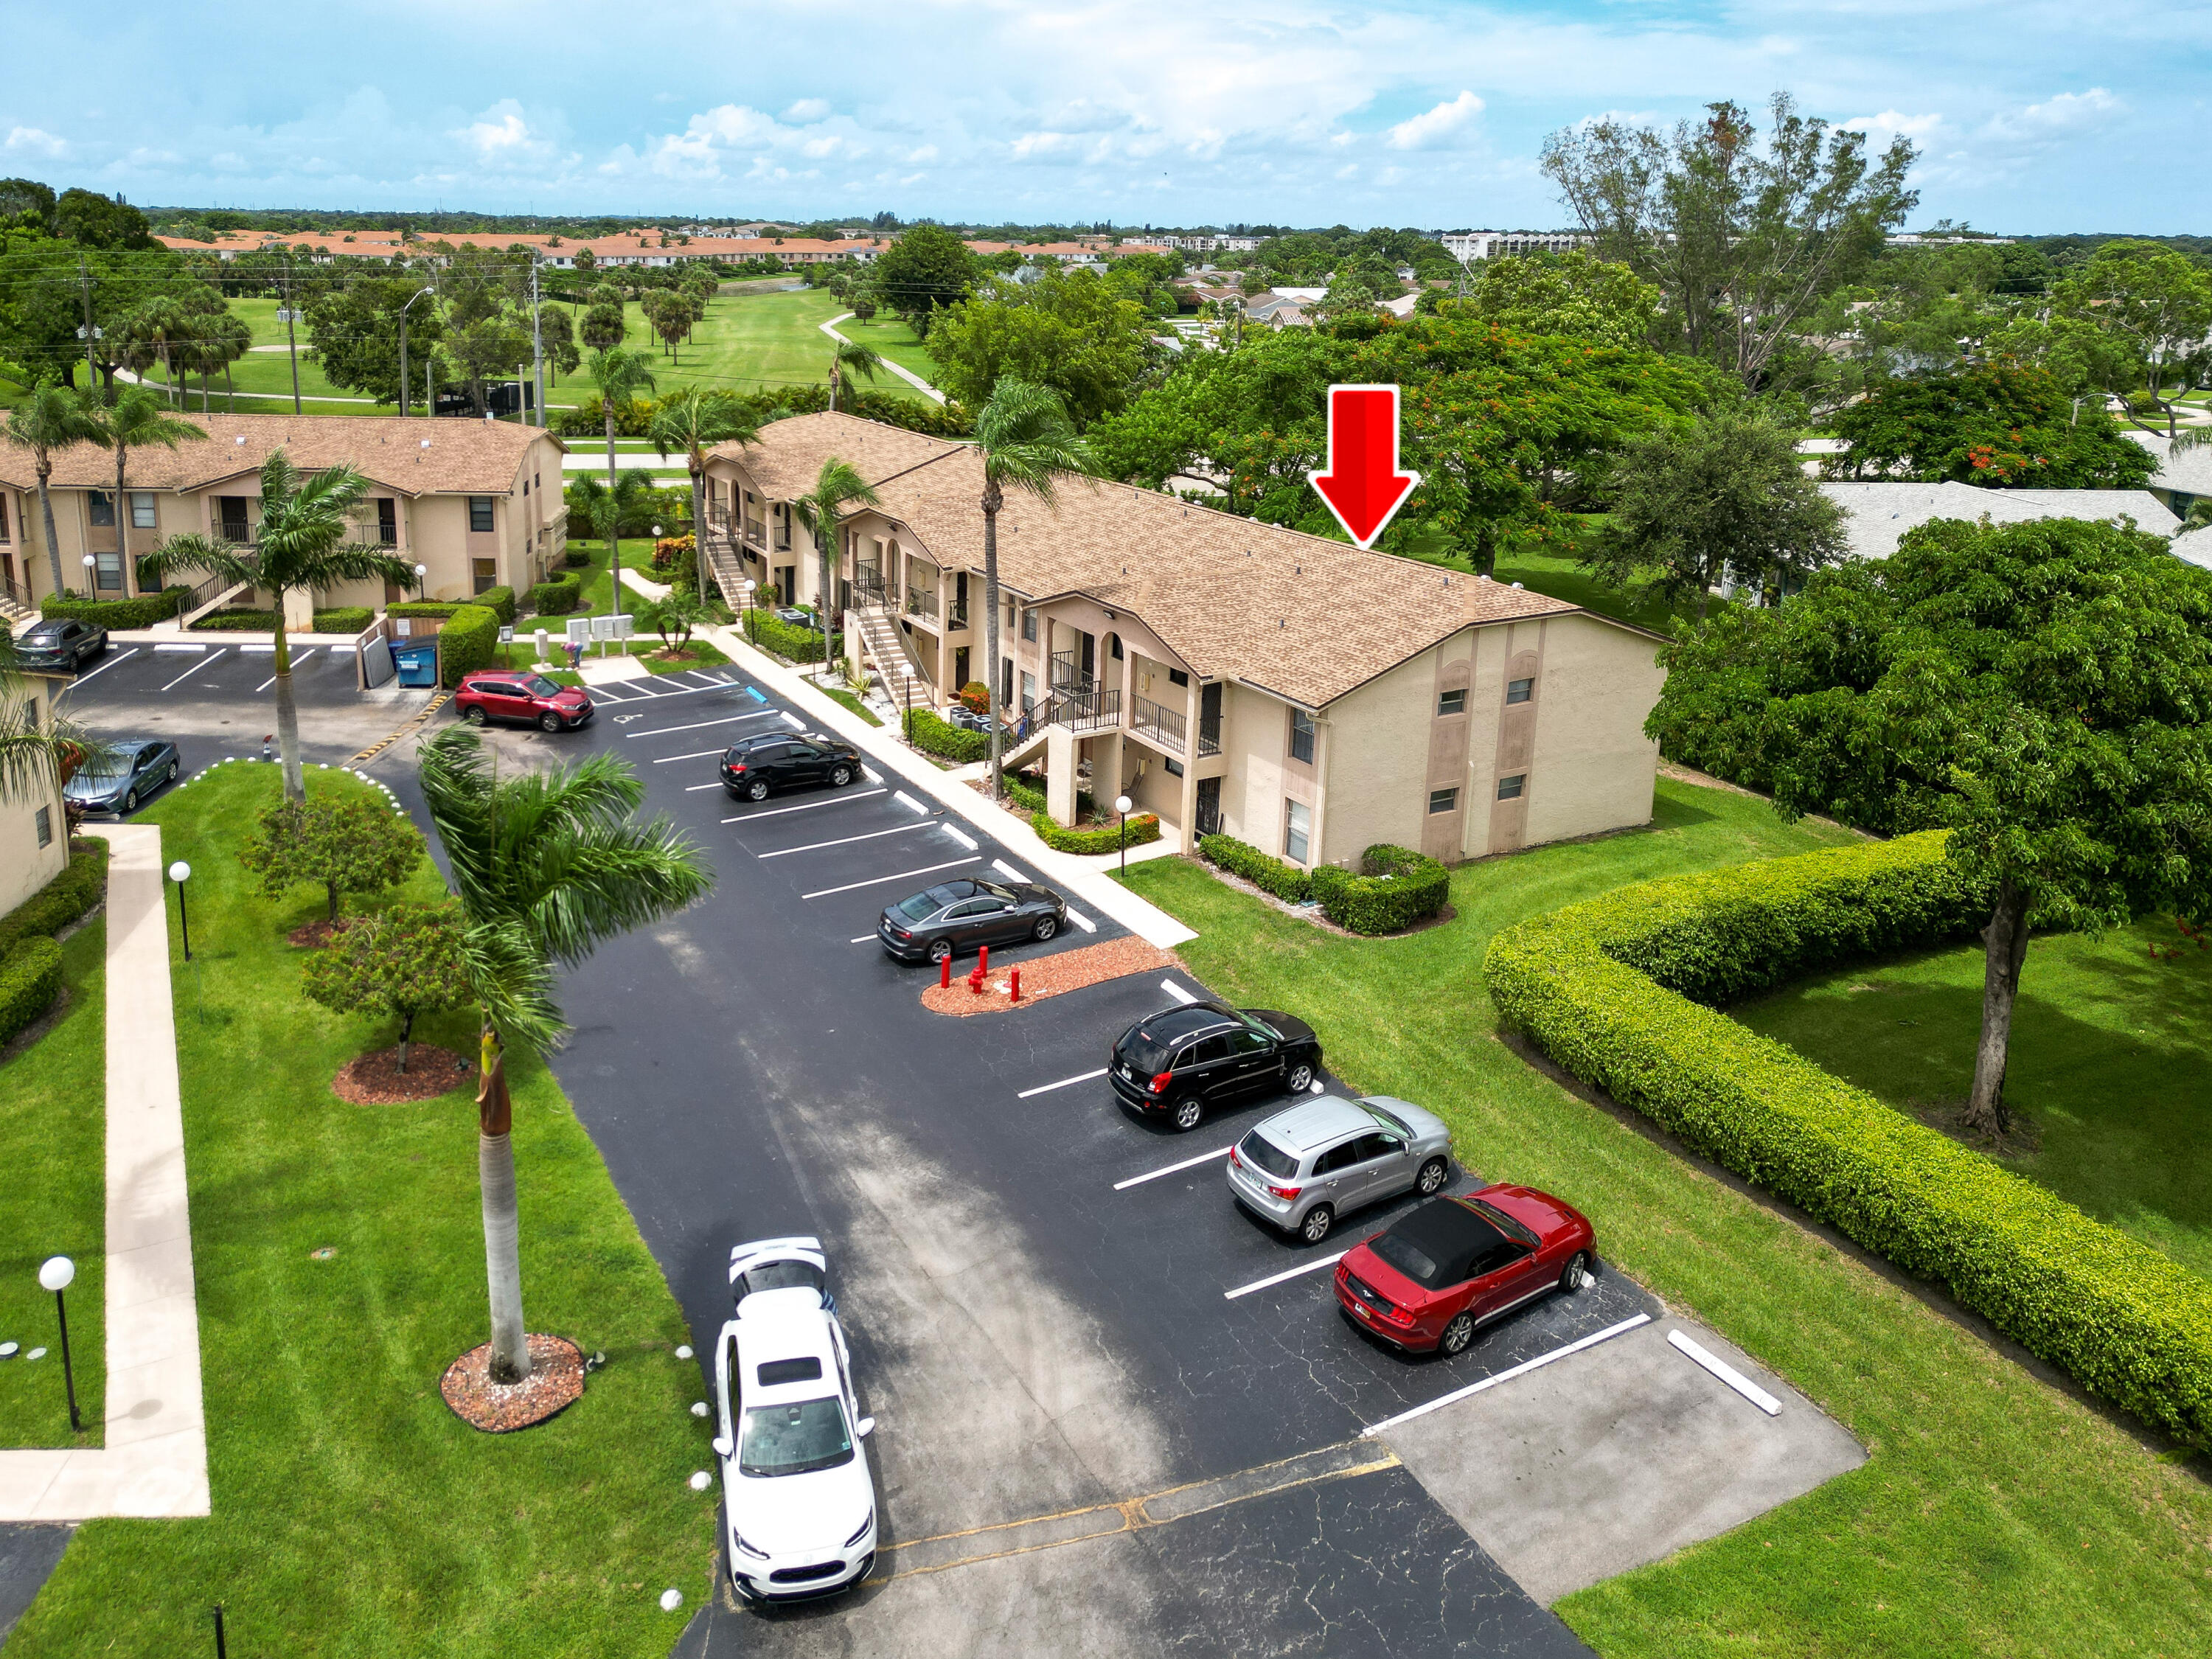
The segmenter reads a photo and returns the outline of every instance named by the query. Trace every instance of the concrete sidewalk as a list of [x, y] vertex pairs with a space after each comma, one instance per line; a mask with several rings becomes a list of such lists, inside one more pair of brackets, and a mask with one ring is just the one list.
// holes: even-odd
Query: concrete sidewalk
[[208, 1515], [210, 1502], [160, 830], [156, 826], [120, 823], [85, 828], [111, 842], [106, 939], [106, 1358], [105, 1446], [99, 1449], [0, 1451], [0, 1522], [68, 1521], [104, 1516], [173, 1517]]

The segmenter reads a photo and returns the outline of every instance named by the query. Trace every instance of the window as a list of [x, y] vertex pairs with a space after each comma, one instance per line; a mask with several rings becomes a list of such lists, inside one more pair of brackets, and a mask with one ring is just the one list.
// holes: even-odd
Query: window
[[530, 480], [525, 479], [522, 491], [524, 499], [527, 499], [530, 494], [531, 486]]
[[7, 496], [3, 494], [0, 494], [0, 543], [10, 541], [8, 501]]
[[1271, 1040], [1261, 1032], [1245, 1027], [1229, 1033], [1230, 1051], [1235, 1055], [1251, 1055], [1271, 1052], [1273, 1046]]
[[1169, 776], [1181, 777], [1184, 775], [1185, 769], [1180, 762], [1171, 758], [1163, 758], [1164, 769]]
[[1229, 1036], [1224, 1034], [1206, 1038], [1189, 1046], [1177, 1058], [1173, 1069], [1181, 1070], [1192, 1066], [1206, 1065], [1227, 1059], [1229, 1055]]
[[159, 527], [155, 493], [149, 491], [133, 491], [129, 494], [131, 527], [135, 529], [154, 529]]
[[112, 498], [108, 491], [94, 489], [87, 491], [87, 502], [89, 522], [93, 526], [112, 527], [115, 522]]
[[1508, 705], [1524, 703], [1532, 699], [1534, 681], [1533, 678], [1510, 680], [1508, 684], [1505, 701]]
[[488, 496], [471, 496], [469, 501], [469, 529], [474, 532], [489, 532], [495, 529], [494, 498]]
[[1308, 764], [1313, 763], [1315, 754], [1315, 725], [1311, 716], [1302, 709], [1293, 708], [1291, 712], [1289, 755], [1291, 759]]
[[1316, 1160], [1311, 1173], [1316, 1176], [1326, 1176], [1349, 1168], [1357, 1161], [1357, 1152], [1359, 1143], [1356, 1139], [1325, 1151]]
[[1431, 790], [1429, 798], [1428, 812], [1432, 815], [1450, 812], [1456, 810], [1458, 790], [1456, 787]]
[[1304, 803], [1293, 800], [1286, 803], [1286, 823], [1284, 855], [1289, 861], [1303, 865], [1308, 861], [1310, 829], [1310, 808]]
[[1024, 714], [1035, 710], [1036, 701], [1036, 684], [1035, 674], [1025, 671], [1020, 674], [1021, 694], [1020, 698], [1020, 707]]
[[1124, 659], [1123, 642], [1118, 634], [1109, 635], [1109, 653], [1112, 659], [1119, 661]]
[[98, 590], [120, 592], [123, 588], [122, 555], [115, 552], [95, 553], [95, 584]]
[[42, 848], [51, 844], [53, 839], [52, 823], [51, 808], [42, 805], [36, 810], [35, 817], [37, 845]]
[[1025, 641], [1035, 642], [1038, 637], [1037, 615], [1034, 609], [1023, 611], [1021, 617], [1021, 636]]
[[1520, 799], [1523, 794], [1526, 775], [1514, 775], [1501, 779], [1498, 784], [1497, 799], [1501, 801]]
[[1187, 688], [1189, 683], [1188, 672], [1181, 670], [1170, 669], [1168, 676], [1170, 684], [1177, 687]]
[[1439, 696], [1436, 712], [1438, 716], [1456, 715], [1465, 713], [1467, 690], [1462, 688], [1443, 691]]

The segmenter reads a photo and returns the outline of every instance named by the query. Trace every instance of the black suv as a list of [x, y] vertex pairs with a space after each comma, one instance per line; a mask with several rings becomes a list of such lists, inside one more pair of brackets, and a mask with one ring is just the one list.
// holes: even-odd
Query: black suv
[[850, 744], [819, 733], [775, 733], [744, 738], [726, 750], [719, 763], [722, 782], [731, 798], [762, 800], [774, 790], [798, 785], [826, 783], [840, 788], [850, 784], [862, 772], [860, 752]]
[[1124, 1032], [1113, 1047], [1108, 1078], [1120, 1099], [1147, 1113], [1165, 1114], [1177, 1130], [1188, 1131], [1200, 1121], [1207, 1107], [1262, 1091], [1303, 1093], [1311, 1085], [1321, 1062], [1321, 1049], [1311, 1027], [1285, 1013], [1263, 1010], [1238, 1011], [1217, 1002], [1199, 1002], [1164, 1011], [1139, 1021]]
[[25, 668], [77, 670], [106, 652], [108, 642], [106, 629], [76, 618], [56, 618], [41, 620], [23, 631], [15, 641], [19, 661]]

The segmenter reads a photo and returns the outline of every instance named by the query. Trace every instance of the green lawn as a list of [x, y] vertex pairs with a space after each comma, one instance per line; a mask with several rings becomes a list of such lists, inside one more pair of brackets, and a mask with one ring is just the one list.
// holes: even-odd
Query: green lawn
[[[692, 384], [751, 392], [800, 385], [826, 386], [831, 342], [817, 327], [847, 308], [825, 289], [720, 295], [713, 299], [690, 340], [677, 348], [672, 357], [653, 336], [637, 303], [625, 302], [626, 344], [647, 351], [652, 362], [659, 396]], [[896, 376], [883, 374], [876, 389], [919, 400], [922, 395]], [[587, 382], [577, 377], [567, 383], [565, 398], [549, 392], [549, 401], [583, 401], [592, 394]], [[927, 376], [926, 355], [915, 362], [895, 334], [887, 352]]]
[[1651, 830], [1462, 866], [1453, 875], [1454, 922], [1395, 941], [1338, 939], [1231, 890], [1184, 859], [1149, 861], [1128, 872], [1128, 884], [1200, 932], [1178, 950], [1196, 973], [1242, 1004], [1290, 1008], [1316, 1024], [1333, 1066], [1358, 1090], [1398, 1094], [1437, 1109], [1453, 1123], [1459, 1152], [1482, 1175], [1553, 1188], [1591, 1214], [1607, 1258], [1757, 1355], [1849, 1427], [1872, 1452], [1869, 1465], [1717, 1539], [1565, 1599], [1559, 1613], [1607, 1659], [1729, 1656], [1911, 1658], [1934, 1655], [2177, 1656], [2212, 1648], [2206, 1538], [2212, 1534], [2212, 1492], [2199, 1474], [2146, 1455], [2129, 1436], [2021, 1370], [1884, 1279], [1553, 1084], [1501, 1042], [1479, 971], [1488, 939], [1499, 927], [1627, 882], [1806, 849], [1845, 838], [1811, 823], [1785, 828], [1762, 800], [1662, 781]]
[[[933, 384], [938, 369], [925, 344], [905, 320], [893, 313], [881, 313], [866, 323], [854, 317], [836, 325], [841, 333]], [[865, 389], [889, 391], [906, 387], [908, 384], [890, 373], [879, 371], [874, 381], [860, 380], [860, 385]]]
[[[2189, 947], [2179, 960], [2153, 959], [2149, 948], [2184, 944], [2170, 921], [2153, 921], [2094, 938], [2069, 934], [2036, 939], [2027, 958], [2006, 1073], [2006, 1096], [2039, 1143], [2031, 1155], [2005, 1160], [2016, 1170], [2197, 1272], [2212, 1276], [2212, 1139], [2205, 1135], [2203, 1083], [2212, 1048], [2203, 1012], [2212, 1005], [2212, 953]], [[1753, 1029], [1784, 1042], [1879, 1097], [1911, 1112], [1956, 1107], [1970, 1089], [1983, 989], [1984, 955], [1978, 947], [1964, 947], [1827, 975], [1729, 1011]]]
[[[714, 1497], [685, 1485], [710, 1460], [707, 1425], [687, 1413], [701, 1390], [696, 1363], [674, 1358], [685, 1324], [588, 1137], [544, 1068], [526, 1062], [514, 1079], [526, 1304], [532, 1329], [559, 1332], [608, 1357], [580, 1401], [552, 1422], [511, 1437], [482, 1436], [450, 1415], [436, 1386], [449, 1360], [484, 1340], [487, 1321], [473, 1106], [466, 1085], [423, 1104], [360, 1108], [335, 1099], [328, 1081], [344, 1060], [393, 1039], [391, 1024], [322, 1011], [298, 995], [300, 957], [283, 934], [320, 913], [316, 893], [263, 901], [235, 859], [240, 843], [280, 785], [275, 767], [220, 767], [141, 815], [164, 827], [164, 856], [191, 862], [198, 992], [179, 979], [179, 1041], [214, 1509], [204, 1521], [88, 1522], [9, 1644], [9, 1659], [97, 1654], [161, 1659], [209, 1651], [207, 1607], [225, 1604], [233, 1654], [471, 1656], [504, 1651], [660, 1658], [710, 1587]], [[416, 1035], [466, 1051], [474, 1034], [466, 1016], [439, 1016]], [[311, 793], [366, 790], [346, 775], [315, 770]], [[404, 896], [428, 900], [439, 888], [426, 866]], [[684, 1612], [662, 1613], [657, 1597], [671, 1585], [684, 1592]]]
[[[1643, 601], [1595, 578], [1572, 557], [1508, 550], [1498, 556], [1492, 574], [1495, 580], [1505, 583], [1519, 582], [1528, 588], [1654, 631], [1674, 634], [1694, 616], [1692, 607]], [[1468, 567], [1442, 533], [1430, 532], [1420, 537], [1405, 551], [1407, 556], [1465, 572]]]
[[[96, 917], [63, 945], [68, 1006], [46, 1034], [0, 1067], [0, 1161], [9, 1171], [4, 1225], [0, 1225], [0, 1340], [20, 1343], [19, 1357], [0, 1364], [0, 1447], [99, 1447], [104, 1441], [104, 919]], [[53, 1255], [67, 1255], [76, 1265], [76, 1279], [66, 1295], [82, 1434], [70, 1431], [53, 1297], [37, 1284], [38, 1266]], [[50, 1352], [36, 1362], [22, 1357], [41, 1346]]]

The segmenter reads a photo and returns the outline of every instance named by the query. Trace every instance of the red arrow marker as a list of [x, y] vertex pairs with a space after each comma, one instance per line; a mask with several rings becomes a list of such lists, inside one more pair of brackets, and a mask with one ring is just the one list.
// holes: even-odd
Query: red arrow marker
[[1419, 481], [1419, 475], [1399, 470], [1400, 387], [1395, 385], [1340, 385], [1329, 387], [1328, 468], [1308, 476], [1348, 535], [1361, 549], [1369, 549]]

